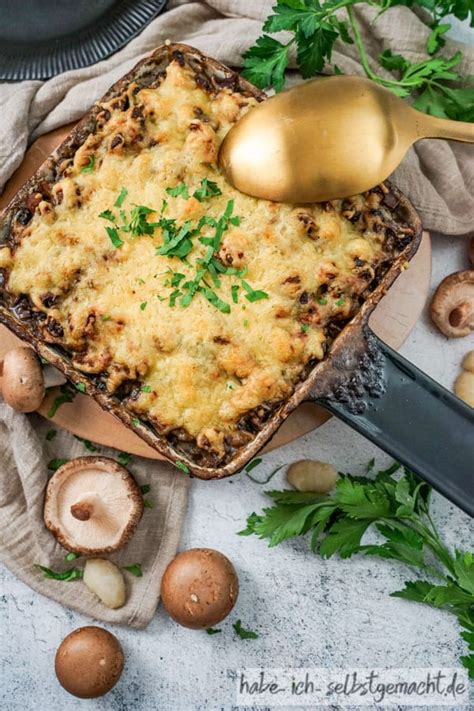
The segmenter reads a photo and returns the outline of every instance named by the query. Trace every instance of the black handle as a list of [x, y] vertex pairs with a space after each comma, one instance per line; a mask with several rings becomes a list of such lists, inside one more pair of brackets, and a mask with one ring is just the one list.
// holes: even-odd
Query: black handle
[[370, 349], [345, 381], [340, 381], [333, 394], [315, 398], [317, 402], [414, 471], [474, 518], [474, 410], [437, 383], [369, 332], [367, 336]]

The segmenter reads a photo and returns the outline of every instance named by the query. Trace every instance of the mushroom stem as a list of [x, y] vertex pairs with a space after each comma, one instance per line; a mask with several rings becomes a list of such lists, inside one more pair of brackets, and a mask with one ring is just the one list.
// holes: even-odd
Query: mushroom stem
[[93, 507], [90, 503], [86, 502], [80, 502], [72, 505], [70, 510], [73, 517], [78, 520], [85, 521], [89, 520], [93, 512]]
[[467, 320], [467, 318], [470, 314], [471, 310], [471, 305], [467, 302], [463, 302], [450, 312], [449, 317], [449, 321], [450, 325], [456, 328], [461, 326], [462, 327]]
[[86, 491], [75, 503], [71, 505], [70, 510], [73, 517], [81, 521], [88, 521], [93, 516], [97, 516], [100, 510], [100, 497], [95, 493], [91, 491]]

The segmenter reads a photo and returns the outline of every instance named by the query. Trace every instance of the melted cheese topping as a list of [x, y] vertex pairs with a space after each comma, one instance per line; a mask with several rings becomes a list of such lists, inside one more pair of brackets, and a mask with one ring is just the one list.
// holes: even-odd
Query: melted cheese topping
[[[341, 214], [340, 204], [296, 206], [253, 199], [234, 190], [218, 172], [216, 161], [219, 145], [233, 123], [256, 102], [226, 88], [213, 95], [199, 87], [191, 70], [173, 61], [159, 87], [140, 89], [132, 84], [126, 96], [129, 107], [113, 99], [103, 106], [102, 127], [85, 141], [54, 186], [52, 201], [41, 200], [13, 255], [2, 249], [0, 259], [9, 270], [8, 291], [26, 295], [61, 328], [44, 336], [72, 351], [75, 366], [86, 373], [104, 373], [111, 394], [125, 381], [139, 381], [142, 386], [126, 406], [164, 432], [182, 428], [202, 446], [223, 455], [225, 435], [236, 431], [239, 418], [265, 402], [276, 402], [289, 396], [308, 361], [323, 358], [329, 321], [351, 317], [383, 256], [382, 238], [374, 231], [358, 229]], [[176, 257], [157, 256], [156, 249], [164, 242], [160, 228], [140, 237], [119, 233], [124, 246], [114, 247], [104, 227], [112, 225], [97, 216], [112, 208], [123, 186], [129, 192], [121, 208], [128, 212], [134, 204], [149, 206], [159, 213], [163, 199], [168, 201], [166, 216], [181, 223], [208, 215], [219, 219], [231, 198], [234, 202], [234, 214], [241, 217], [240, 225], [228, 225], [219, 254], [223, 264], [247, 268], [246, 281], [269, 296], [252, 304], [241, 289], [238, 305], [230, 297], [231, 284], [241, 284], [237, 277], [223, 275], [217, 294], [232, 307], [230, 313], [222, 313], [198, 293], [187, 307], [169, 305], [168, 269], [193, 277], [195, 271]], [[166, 189], [185, 181], [191, 196], [204, 177], [216, 182], [223, 194], [204, 201], [167, 196]], [[193, 261], [206, 251], [197, 239], [189, 260]], [[89, 172], [81, 171], [92, 155], [95, 167]]]

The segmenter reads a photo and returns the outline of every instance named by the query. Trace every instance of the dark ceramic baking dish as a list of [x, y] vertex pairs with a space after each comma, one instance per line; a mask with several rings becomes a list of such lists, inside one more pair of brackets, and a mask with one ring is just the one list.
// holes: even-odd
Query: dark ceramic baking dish
[[[28, 309], [11, 303], [5, 289], [0, 291], [0, 321], [21, 338], [31, 344], [39, 354], [62, 371], [74, 384], [83, 383], [87, 393], [163, 455], [172, 461], [184, 463], [192, 474], [203, 479], [221, 478], [236, 473], [258, 453], [292, 411], [305, 400], [316, 401], [419, 474], [470, 514], [474, 515], [473, 438], [474, 411], [429, 378], [379, 340], [370, 330], [368, 320], [377, 304], [418, 249], [422, 233], [421, 222], [409, 200], [393, 185], [384, 186], [391, 215], [391, 225], [396, 238], [398, 230], [402, 246], [356, 315], [336, 336], [324, 360], [310, 367], [287, 400], [267, 410], [258, 422], [253, 440], [237, 451], [225, 464], [217, 466], [204, 465], [192, 457], [192, 451], [165, 437], [125, 408], [118, 397], [109, 395], [99, 388], [96, 378], [83, 374], [72, 366], [69, 354], [61, 347], [44, 342], [35, 333]], [[177, 57], [194, 71], [208, 91], [228, 86], [234, 91], [263, 100], [265, 95], [222, 64], [185, 45], [169, 45], [158, 49], [112, 87], [102, 101], [118, 96], [132, 80], [143, 86], [154, 83], [172, 59]], [[62, 159], [70, 158], [94, 129], [99, 107], [95, 105], [55, 152], [20, 190], [5, 210], [0, 225], [0, 241], [8, 242], [11, 224], [29, 194], [45, 182], [55, 181], [55, 168]]]

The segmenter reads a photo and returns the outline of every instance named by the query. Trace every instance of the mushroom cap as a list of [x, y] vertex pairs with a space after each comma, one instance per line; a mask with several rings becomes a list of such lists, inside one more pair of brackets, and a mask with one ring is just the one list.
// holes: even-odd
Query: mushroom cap
[[86, 626], [75, 630], [64, 639], [57, 650], [55, 658], [55, 670], [59, 683], [71, 694], [80, 698], [94, 698], [104, 695], [113, 688], [121, 676], [124, 664], [124, 657], [121, 645], [116, 637], [106, 630], [96, 626]]
[[194, 629], [200, 629], [212, 626], [223, 620], [233, 608], [237, 599], [239, 588], [237, 575], [233, 565], [227, 557], [216, 550], [204, 548], [195, 548], [180, 553], [168, 566], [164, 574], [161, 585], [161, 596], [164, 607], [170, 616], [182, 626]]
[[39, 408], [45, 396], [45, 387], [41, 364], [35, 352], [31, 348], [24, 346], [19, 346], [10, 350], [5, 354], [2, 367], [2, 393], [6, 403], [19, 412], [33, 412]]
[[474, 270], [467, 270], [449, 275], [438, 286], [433, 297], [431, 305], [431, 318], [441, 332], [448, 337], [464, 337], [474, 330]]
[[46, 526], [66, 549], [85, 555], [94, 555], [114, 552], [124, 546], [134, 532], [143, 512], [143, 497], [139, 487], [127, 469], [110, 458], [97, 456], [76, 458], [59, 467], [50, 480], [47, 486], [44, 509], [44, 518]]

